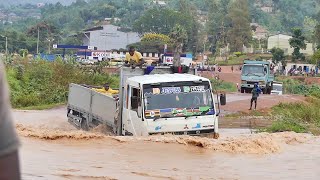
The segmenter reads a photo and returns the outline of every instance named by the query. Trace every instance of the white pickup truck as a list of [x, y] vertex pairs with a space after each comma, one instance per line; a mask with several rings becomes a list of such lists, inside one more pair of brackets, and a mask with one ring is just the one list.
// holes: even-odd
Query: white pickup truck
[[119, 98], [114, 97], [99, 93], [85, 86], [74, 84], [70, 84], [68, 100], [68, 121], [77, 127], [86, 130], [101, 124], [105, 124], [117, 135], [145, 136], [155, 134], [163, 134], [167, 133], [190, 135], [212, 134], [214, 138], [218, 138], [218, 127], [219, 103], [215, 103], [215, 100], [209, 79], [193, 75], [197, 71], [192, 69], [188, 74], [182, 74], [172, 73], [170, 68], [166, 67], [157, 67], [148, 75], [144, 75], [144, 69], [138, 68], [134, 69], [123, 67], [120, 73], [121, 80]]

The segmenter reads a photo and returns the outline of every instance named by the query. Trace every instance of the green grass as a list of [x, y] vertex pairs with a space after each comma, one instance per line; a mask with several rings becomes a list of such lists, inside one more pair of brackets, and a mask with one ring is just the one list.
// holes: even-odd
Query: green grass
[[275, 120], [272, 126], [265, 129], [263, 131], [271, 132], [292, 131], [299, 133], [306, 132], [310, 132], [318, 135], [320, 132], [320, 113], [319, 109], [320, 105], [320, 98], [314, 97], [312, 96], [307, 98], [306, 102], [288, 103], [282, 103], [272, 108], [272, 114]]
[[235, 84], [228, 82], [227, 82], [220, 80], [211, 79], [211, 82], [214, 89], [218, 91], [227, 92], [237, 92], [237, 88], [236, 88]]
[[44, 110], [51, 109], [65, 105], [67, 104], [65, 103], [59, 103], [55, 104], [48, 104], [35, 106], [31, 106], [19, 108], [17, 109], [21, 110]]

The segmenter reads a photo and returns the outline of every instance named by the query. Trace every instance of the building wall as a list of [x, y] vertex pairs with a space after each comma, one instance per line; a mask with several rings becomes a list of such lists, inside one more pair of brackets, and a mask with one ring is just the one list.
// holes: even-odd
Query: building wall
[[[293, 37], [291, 36], [281, 34], [277, 35], [271, 36], [268, 38], [268, 48], [269, 50], [273, 48], [274, 47], [278, 47], [284, 50], [285, 54], [292, 54], [292, 53], [294, 49], [290, 47], [289, 40], [289, 39]], [[306, 50], [300, 50], [300, 52], [309, 55], [313, 55], [312, 43], [306, 43], [307, 45]]]
[[112, 25], [104, 25], [102, 30], [91, 31], [86, 34], [90, 34], [89, 39], [89, 41], [85, 36], [83, 41], [84, 45], [93, 46], [97, 47], [98, 50], [105, 50], [118, 49], [125, 48], [129, 44], [135, 43], [140, 41], [140, 37], [139, 37], [138, 33], [132, 32], [124, 32], [118, 31], [119, 27]]

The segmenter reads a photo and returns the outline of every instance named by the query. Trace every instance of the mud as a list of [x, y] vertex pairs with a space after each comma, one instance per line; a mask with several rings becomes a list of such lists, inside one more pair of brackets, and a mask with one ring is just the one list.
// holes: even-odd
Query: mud
[[60, 140], [62, 139], [71, 141], [84, 140], [92, 140], [115, 141], [122, 143], [149, 142], [169, 144], [179, 144], [189, 146], [193, 146], [207, 149], [211, 151], [228, 153], [257, 154], [267, 154], [280, 152], [282, 149], [282, 144], [295, 144], [304, 143], [312, 139], [312, 136], [307, 134], [298, 134], [291, 132], [278, 133], [274, 134], [265, 133], [248, 135], [244, 135], [237, 137], [227, 137], [218, 139], [212, 139], [204, 137], [190, 136], [176, 136], [172, 135], [141, 137], [112, 136], [101, 133], [102, 127], [98, 127], [91, 132], [80, 131], [69, 131], [53, 130], [41, 128], [41, 129], [23, 126], [22, 124], [17, 124], [16, 128], [19, 135], [25, 137], [30, 137], [43, 140]]

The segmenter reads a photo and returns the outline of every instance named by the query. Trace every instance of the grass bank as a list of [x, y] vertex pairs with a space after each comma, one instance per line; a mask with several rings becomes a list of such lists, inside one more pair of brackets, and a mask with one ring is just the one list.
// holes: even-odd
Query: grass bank
[[17, 58], [6, 64], [7, 77], [11, 93], [11, 101], [13, 108], [22, 109], [47, 109], [66, 103], [68, 94], [69, 84], [72, 83], [82, 84], [101, 85], [108, 82], [112, 88], [118, 87], [119, 79], [117, 76], [112, 76], [96, 69], [89, 70], [87, 69], [83, 69], [76, 63], [72, 61], [64, 61], [57, 59], [54, 63], [39, 59], [35, 60], [30, 60], [22, 58]]
[[218, 91], [227, 92], [237, 92], [237, 90], [236, 86], [232, 83], [223, 81], [223, 80], [210, 79], [211, 82], [214, 89]]
[[288, 103], [282, 103], [272, 108], [272, 115], [275, 120], [273, 124], [269, 127], [262, 131], [272, 132], [293, 131], [299, 133], [312, 133], [316, 135], [320, 135], [320, 113], [319, 109], [320, 105], [320, 97], [311, 96], [307, 98], [306, 102]]

